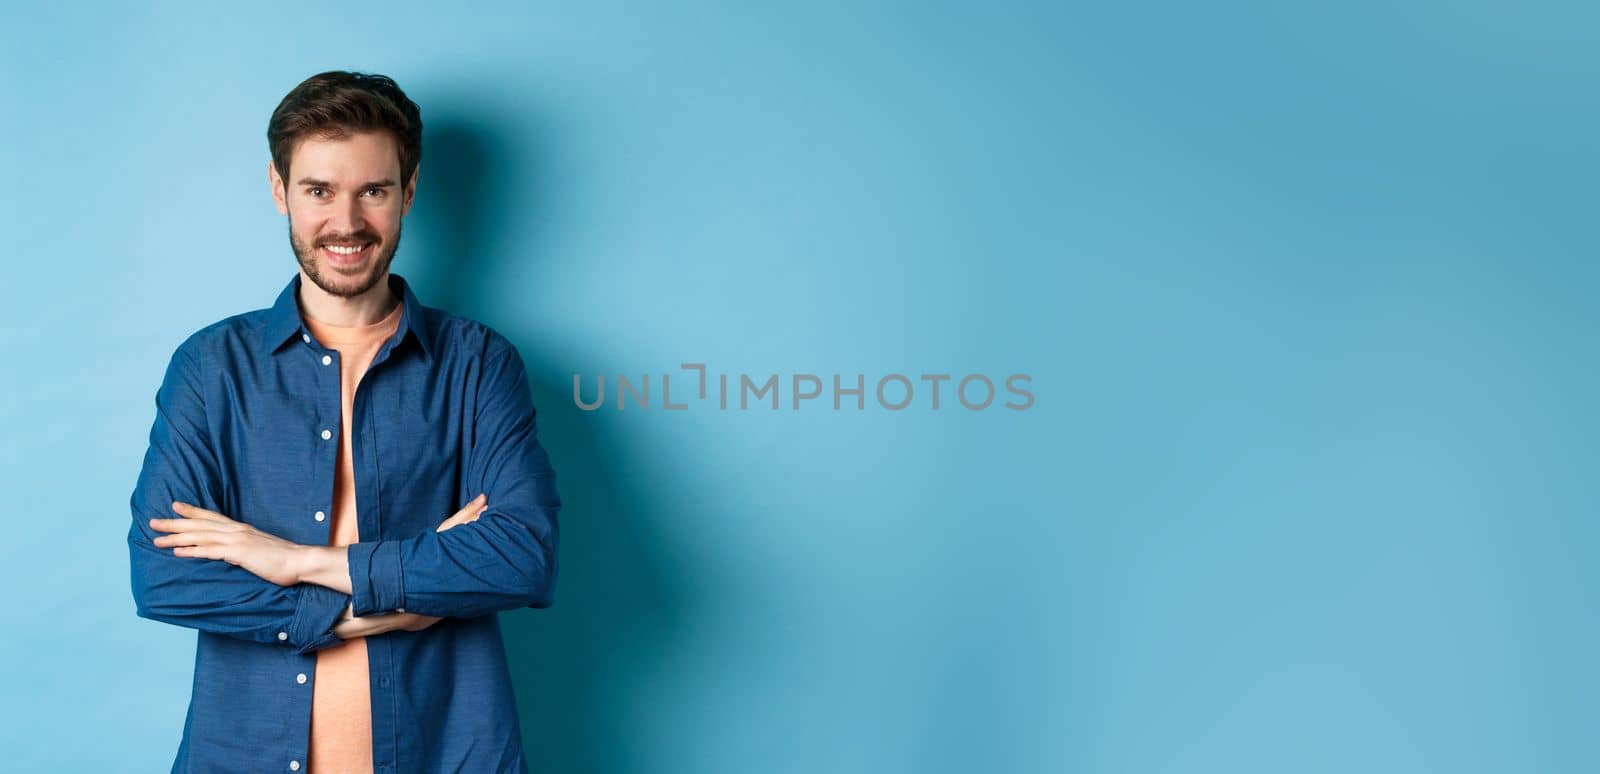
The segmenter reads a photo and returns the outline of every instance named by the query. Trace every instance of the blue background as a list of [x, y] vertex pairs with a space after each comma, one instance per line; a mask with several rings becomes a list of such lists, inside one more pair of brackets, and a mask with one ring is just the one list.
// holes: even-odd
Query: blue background
[[[547, 772], [1579, 772], [1599, 767], [1596, 590], [1595, 253], [1597, 19], [1588, 5], [1550, 3], [1153, 4], [1110, 10], [1062, 5], [631, 3], [441, 5], [349, 2], [220, 9], [202, 2], [139, 10], [103, 5], [0, 10], [0, 227], [4, 227], [3, 551], [1, 756], [13, 771], [165, 771], [177, 746], [190, 687], [194, 632], [135, 618], [127, 577], [127, 510], [165, 360], [190, 331], [271, 301], [296, 268], [267, 186], [265, 123], [280, 98], [301, 79], [328, 68], [391, 74], [421, 106], [427, 131], [418, 193], [393, 270], [412, 279], [422, 300], [492, 324], [521, 348], [566, 502], [556, 607], [504, 616], [527, 745]], [[1035, 407], [885, 411], [782, 410], [577, 411], [572, 374], [660, 374], [691, 360], [732, 375], [937, 373], [1032, 374]]]

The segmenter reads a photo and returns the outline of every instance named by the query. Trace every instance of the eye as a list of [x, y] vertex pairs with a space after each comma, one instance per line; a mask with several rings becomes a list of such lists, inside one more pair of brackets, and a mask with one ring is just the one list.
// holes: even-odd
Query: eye
[[382, 188], [376, 187], [367, 189], [369, 193], [375, 192], [377, 196], [381, 196], [384, 192]]
[[320, 198], [318, 192], [325, 190], [320, 187], [315, 187], [315, 186], [308, 189], [308, 193], [309, 193], [315, 197]]

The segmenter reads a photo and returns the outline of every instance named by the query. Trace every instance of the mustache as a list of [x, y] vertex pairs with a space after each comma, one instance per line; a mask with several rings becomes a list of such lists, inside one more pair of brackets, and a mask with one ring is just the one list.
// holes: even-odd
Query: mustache
[[377, 242], [378, 238], [374, 235], [369, 233], [358, 233], [350, 236], [334, 237], [328, 237], [316, 242], [316, 246], [362, 244], [372, 242]]

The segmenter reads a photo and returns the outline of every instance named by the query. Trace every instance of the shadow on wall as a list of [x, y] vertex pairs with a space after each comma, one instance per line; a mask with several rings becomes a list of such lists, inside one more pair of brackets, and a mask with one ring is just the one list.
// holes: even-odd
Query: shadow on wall
[[[537, 224], [546, 185], [539, 164], [518, 164], [513, 160], [550, 158], [537, 128], [499, 133], [476, 105], [471, 111], [430, 115], [416, 203], [407, 220], [416, 241], [396, 255], [395, 271], [415, 279], [420, 301], [487, 323], [515, 343], [529, 369], [540, 440], [550, 453], [564, 507], [560, 517], [559, 573], [552, 608], [500, 614], [530, 770], [534, 771], [620, 773], [649, 770], [630, 756], [638, 731], [624, 725], [651, 709], [625, 706], [670, 654], [688, 624], [685, 599], [659, 565], [661, 556], [684, 556], [651, 530], [666, 522], [639, 484], [651, 477], [636, 472], [650, 461], [627, 453], [633, 446], [598, 417], [578, 410], [571, 399], [571, 364], [533, 346], [527, 332], [538, 327], [539, 297], [562, 292], [529, 283], [526, 302], [513, 309], [490, 310], [475, 302], [480, 291], [505, 281], [507, 266], [555, 259], [542, 253]], [[489, 256], [490, 245], [505, 245], [504, 224], [518, 223], [518, 238], [531, 240]]]

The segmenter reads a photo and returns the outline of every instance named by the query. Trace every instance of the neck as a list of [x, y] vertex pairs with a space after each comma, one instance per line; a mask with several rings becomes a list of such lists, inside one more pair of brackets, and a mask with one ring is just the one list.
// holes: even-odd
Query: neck
[[342, 297], [328, 293], [311, 280], [301, 269], [298, 296], [302, 312], [316, 321], [337, 326], [360, 326], [375, 323], [385, 318], [395, 307], [399, 300], [390, 289], [387, 271], [374, 286], [362, 294], [351, 297]]

